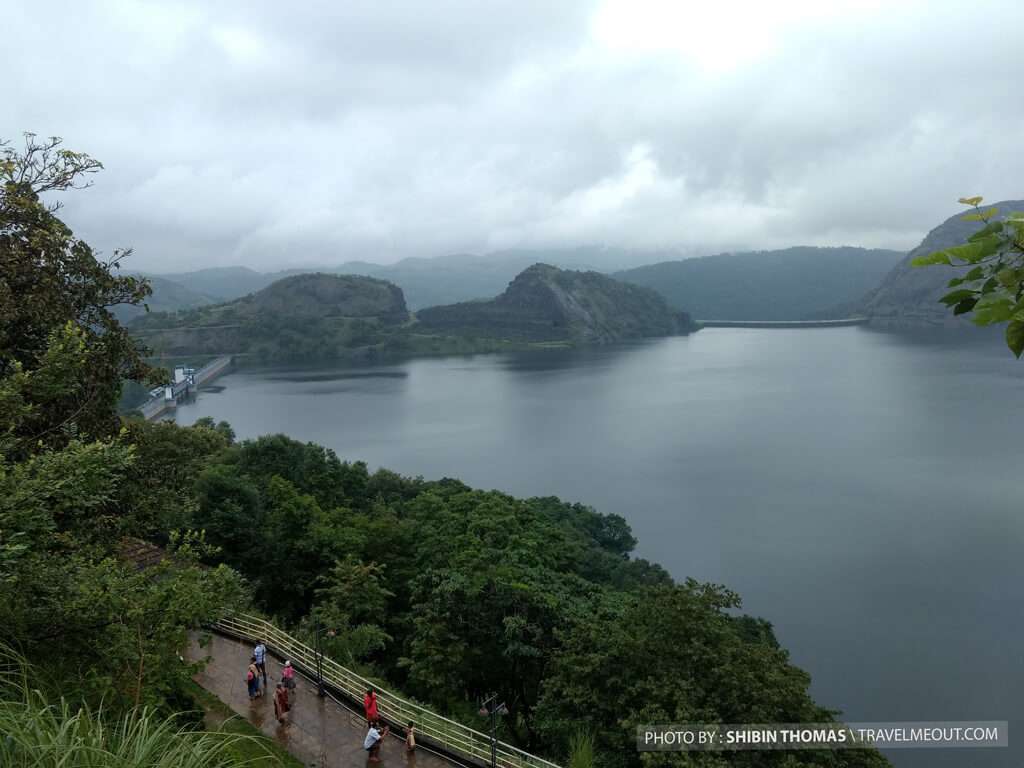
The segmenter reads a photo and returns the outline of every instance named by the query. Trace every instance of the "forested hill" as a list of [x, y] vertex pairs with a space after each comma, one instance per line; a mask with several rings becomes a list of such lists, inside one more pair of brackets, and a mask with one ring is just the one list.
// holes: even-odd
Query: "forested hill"
[[654, 291], [612, 279], [599, 273], [562, 270], [546, 264], [535, 264], [518, 275], [501, 295], [489, 301], [474, 301], [424, 309], [416, 315], [421, 329], [471, 336], [493, 337], [529, 341], [564, 341], [576, 343], [607, 343], [624, 339], [673, 335], [694, 330], [689, 315], [675, 311]]
[[423, 309], [415, 320], [411, 319], [400, 287], [386, 281], [355, 275], [302, 274], [282, 279], [256, 293], [234, 301], [176, 312], [151, 314], [133, 321], [131, 329], [156, 354], [179, 356], [232, 354], [250, 356], [261, 362], [295, 362], [321, 360], [367, 360], [427, 354], [450, 354], [495, 351], [539, 343], [588, 344], [690, 332], [694, 328], [685, 313], [675, 312], [654, 291], [620, 282], [595, 272], [572, 272], [537, 264], [523, 271], [497, 299]]
[[794, 247], [781, 250], [733, 253], [659, 263], [615, 273], [613, 277], [657, 290], [672, 306], [685, 310], [698, 320], [800, 320], [815, 316], [838, 305], [856, 301], [875, 286], [904, 254], [896, 251], [841, 247], [833, 248]]
[[343, 350], [374, 343], [381, 333], [407, 321], [409, 316], [401, 289], [388, 282], [369, 277], [312, 273], [296, 275], [278, 281], [258, 292], [230, 302], [171, 313], [153, 313], [135, 320], [130, 327], [150, 348], [160, 354], [178, 355], [251, 353], [266, 360], [298, 360], [336, 357]]
[[[940, 297], [949, 291], [948, 280], [967, 270], [948, 267], [914, 268], [911, 264], [913, 259], [941, 249], [961, 244], [972, 234], [981, 228], [981, 223], [964, 220], [965, 211], [961, 211], [930, 231], [920, 244], [903, 258], [866, 297], [862, 297], [855, 307], [856, 311], [868, 316], [872, 325], [883, 327], [908, 329], [934, 327], [971, 326], [968, 316], [954, 316], [947, 307], [939, 302]], [[984, 206], [998, 208], [1002, 215], [1015, 211], [1024, 211], [1024, 200], [1010, 200]]]

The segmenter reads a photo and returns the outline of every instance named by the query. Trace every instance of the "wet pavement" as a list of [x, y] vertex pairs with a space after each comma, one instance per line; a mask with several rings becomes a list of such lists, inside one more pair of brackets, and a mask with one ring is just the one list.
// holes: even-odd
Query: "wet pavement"
[[275, 718], [272, 693], [280, 677], [282, 661], [267, 654], [268, 694], [251, 702], [248, 697], [245, 675], [252, 650], [252, 646], [213, 634], [211, 643], [201, 649], [194, 638], [189, 649], [190, 659], [211, 658], [204, 670], [195, 677], [197, 682], [308, 766], [319, 768], [381, 768], [389, 766], [408, 768], [452, 768], [453, 764], [421, 749], [411, 755], [406, 754], [403, 740], [388, 736], [380, 752], [381, 763], [370, 763], [362, 744], [367, 730], [365, 718], [328, 698], [322, 699], [317, 696], [315, 683], [297, 674], [288, 725], [280, 725]]

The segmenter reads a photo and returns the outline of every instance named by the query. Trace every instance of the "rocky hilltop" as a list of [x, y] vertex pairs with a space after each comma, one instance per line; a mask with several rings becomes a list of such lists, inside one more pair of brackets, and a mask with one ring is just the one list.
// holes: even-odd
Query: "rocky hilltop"
[[[854, 307], [856, 312], [868, 316], [872, 325], [885, 328], [910, 329], [966, 326], [972, 323], [965, 317], [955, 317], [938, 299], [950, 290], [947, 281], [966, 270], [941, 266], [913, 267], [911, 263], [913, 259], [940, 249], [960, 244], [981, 227], [981, 223], [965, 221], [963, 211], [951, 217], [929, 232], [920, 245], [911, 251], [886, 275], [881, 284]], [[1024, 199], [998, 202], [984, 207], [997, 207], [1002, 214], [1024, 210]]]
[[553, 341], [600, 344], [625, 339], [673, 335], [690, 332], [695, 327], [686, 313], [673, 311], [662, 297], [650, 289], [618, 281], [600, 273], [563, 270], [546, 264], [535, 264], [518, 275], [501, 295], [491, 300], [466, 302], [424, 309], [417, 313], [418, 326], [424, 331], [532, 342]]

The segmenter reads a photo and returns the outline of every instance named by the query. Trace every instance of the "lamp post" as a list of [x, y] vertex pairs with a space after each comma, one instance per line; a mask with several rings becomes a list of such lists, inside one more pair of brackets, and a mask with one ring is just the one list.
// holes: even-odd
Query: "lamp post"
[[496, 693], [488, 697], [482, 704], [478, 714], [490, 717], [490, 736], [491, 758], [491, 768], [497, 768], [496, 750], [497, 744], [496, 732], [497, 722], [497, 717], [502, 714], [507, 714], [507, 706], [503, 703], [497, 703], [498, 694]]

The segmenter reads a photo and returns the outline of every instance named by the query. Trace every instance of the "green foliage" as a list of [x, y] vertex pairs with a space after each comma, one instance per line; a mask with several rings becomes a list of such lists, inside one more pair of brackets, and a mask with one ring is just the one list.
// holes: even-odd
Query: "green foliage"
[[969, 237], [966, 243], [913, 259], [914, 266], [946, 265], [951, 266], [973, 266], [965, 275], [949, 280], [949, 287], [956, 288], [941, 298], [941, 302], [952, 308], [954, 314], [972, 314], [977, 325], [1006, 324], [1006, 343], [1018, 359], [1024, 352], [1024, 213], [1012, 212], [1000, 220], [998, 208], [980, 209], [980, 197], [961, 198], [960, 202], [972, 206], [975, 211], [962, 217], [968, 221], [981, 222], [984, 226]]
[[0, 379], [15, 375], [20, 371], [45, 371], [47, 377], [21, 389], [28, 412], [7, 435], [16, 441], [6, 451], [24, 453], [31, 442], [59, 447], [74, 436], [71, 424], [96, 436], [111, 436], [119, 428], [115, 410], [123, 379], [145, 379], [149, 374], [135, 343], [108, 309], [115, 304], [141, 302], [149, 292], [144, 281], [112, 274], [129, 252], [117, 251], [104, 263], [55, 216], [58, 205], [46, 206], [39, 196], [79, 186], [82, 175], [97, 171], [101, 166], [86, 155], [61, 149], [59, 138], [39, 144], [30, 133], [21, 153], [1, 143], [0, 163]]
[[594, 740], [593, 735], [585, 731], [579, 731], [571, 737], [569, 744], [569, 760], [566, 768], [594, 768], [595, 763], [594, 748]]
[[[595, 764], [638, 767], [640, 759], [633, 746], [635, 724], [656, 720], [763, 721], [795, 722], [830, 719], [831, 714], [814, 705], [807, 692], [808, 676], [790, 665], [766, 621], [737, 614], [738, 598], [723, 588], [691, 582], [677, 586], [662, 569], [630, 556], [636, 541], [624, 519], [550, 497], [526, 500], [470, 488], [455, 480], [427, 482], [339, 461], [332, 452], [277, 435], [239, 443], [210, 458], [198, 484], [199, 502], [191, 527], [204, 525], [221, 558], [241, 569], [256, 585], [256, 601], [311, 639], [315, 625], [323, 627], [327, 652], [460, 719], [484, 727], [476, 713], [481, 698], [496, 692], [510, 709], [499, 725], [501, 738], [559, 758], [571, 753], [569, 737], [582, 726], [594, 734]], [[797, 755], [791, 765], [885, 765], [851, 752], [833, 756]], [[749, 765], [777, 765], [778, 756], [752, 752]]]
[[[200, 536], [174, 533], [167, 525], [181, 509], [196, 505], [190, 483], [165, 462], [168, 457], [182, 458], [185, 471], [195, 447], [221, 451], [227, 443], [224, 435], [204, 428], [181, 434], [138, 424], [121, 427], [116, 410], [122, 379], [141, 379], [147, 371], [134, 344], [107, 309], [112, 303], [141, 301], [148, 292], [144, 282], [111, 274], [123, 253], [104, 263], [55, 216], [58, 206], [43, 204], [39, 195], [78, 187], [81, 175], [99, 169], [99, 164], [82, 154], [61, 150], [58, 138], [39, 145], [30, 134], [22, 154], [6, 148], [0, 161], [0, 578], [0, 642], [19, 648], [63, 694], [119, 712], [144, 704], [167, 709], [175, 708], [192, 670], [178, 659], [188, 631], [245, 603], [239, 575], [225, 567], [203, 568], [196, 559], [210, 555]], [[145, 534], [171, 543], [163, 563], [142, 571], [122, 554], [128, 534]], [[91, 724], [91, 716], [62, 711], [62, 721]], [[134, 728], [143, 715], [126, 715]]]
[[42, 768], [234, 768], [245, 764], [271, 766], [281, 764], [259, 739], [226, 731], [202, 732], [192, 729], [183, 721], [161, 716], [152, 709], [134, 708], [119, 715], [108, 711], [73, 704], [62, 696], [52, 703], [28, 683], [38, 673], [10, 651], [5, 651], [0, 693], [0, 765]]

